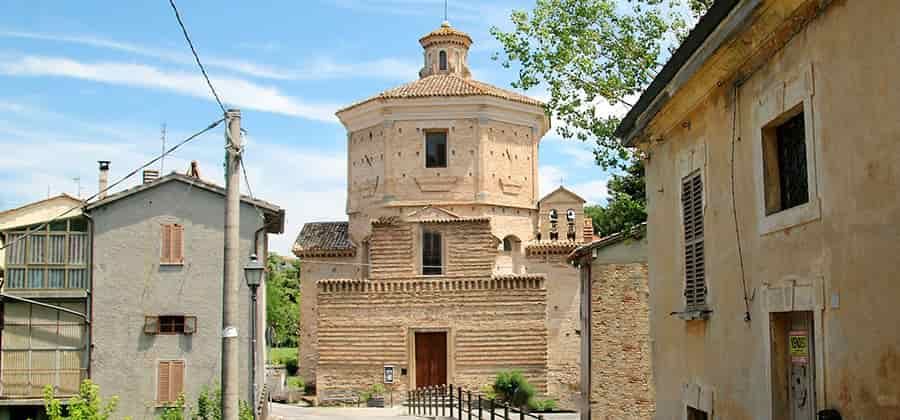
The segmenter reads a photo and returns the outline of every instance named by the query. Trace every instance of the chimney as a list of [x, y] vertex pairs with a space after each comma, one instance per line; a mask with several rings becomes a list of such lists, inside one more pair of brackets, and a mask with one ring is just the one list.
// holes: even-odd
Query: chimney
[[149, 169], [143, 171], [143, 184], [147, 184], [151, 183], [155, 181], [159, 178], [159, 171], [155, 170], [149, 170]]
[[592, 218], [585, 216], [584, 220], [583, 233], [584, 238], [582, 239], [586, 243], [591, 243], [594, 239], [594, 230], [592, 222]]
[[98, 199], [104, 199], [107, 195], [106, 190], [108, 186], [108, 177], [110, 161], [98, 161], [99, 165], [98, 194]]
[[199, 165], [198, 161], [194, 160], [191, 161], [191, 166], [187, 174], [189, 176], [198, 179], [200, 179], [200, 172]]

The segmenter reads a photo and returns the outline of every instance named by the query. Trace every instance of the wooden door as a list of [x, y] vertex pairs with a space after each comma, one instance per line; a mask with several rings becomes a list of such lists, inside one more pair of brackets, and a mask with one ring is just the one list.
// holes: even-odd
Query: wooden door
[[446, 384], [447, 380], [447, 332], [417, 332], [415, 335], [415, 363], [416, 387], [422, 387]]
[[805, 312], [790, 312], [790, 330], [787, 338], [788, 342], [790, 355], [789, 398], [791, 406], [791, 420], [813, 420], [815, 416], [815, 372], [814, 368], [815, 356], [813, 344], [813, 313]]

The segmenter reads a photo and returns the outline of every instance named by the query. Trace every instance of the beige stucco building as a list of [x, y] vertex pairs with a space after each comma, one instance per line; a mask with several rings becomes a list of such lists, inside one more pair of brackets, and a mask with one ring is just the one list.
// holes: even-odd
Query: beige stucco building
[[895, 27], [900, 18], [900, 4], [894, 1], [736, 0], [716, 2], [626, 117], [617, 132], [627, 145], [639, 147], [646, 157], [649, 222], [650, 304], [657, 419], [813, 419], [820, 410], [835, 410], [846, 419], [900, 419], [900, 313], [895, 305], [900, 295], [898, 250], [900, 213], [900, 119], [896, 116], [900, 105], [900, 37]]
[[391, 387], [396, 397], [412, 387], [449, 383], [477, 389], [502, 369], [520, 369], [542, 393], [560, 399], [564, 406], [573, 407], [578, 398], [578, 283], [576, 270], [566, 263], [565, 256], [580, 243], [592, 240], [593, 232], [583, 213], [584, 200], [562, 187], [539, 199], [537, 167], [539, 142], [550, 126], [541, 102], [473, 80], [466, 63], [471, 37], [445, 24], [421, 39], [425, 62], [417, 80], [349, 106], [337, 113], [348, 132], [348, 222], [306, 223], [293, 249], [303, 263], [300, 350], [300, 371], [307, 383], [316, 385], [321, 402], [344, 390], [360, 390], [382, 381], [386, 366], [395, 373]]

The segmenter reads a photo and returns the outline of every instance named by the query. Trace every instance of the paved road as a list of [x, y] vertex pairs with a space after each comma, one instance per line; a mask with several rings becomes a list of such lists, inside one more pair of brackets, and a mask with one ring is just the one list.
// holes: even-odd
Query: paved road
[[389, 408], [380, 409], [378, 408], [345, 408], [323, 407], [299, 407], [288, 405], [272, 403], [270, 415], [270, 418], [274, 420], [352, 420], [356, 419], [379, 420], [395, 420], [399, 418], [404, 418], [408, 420], [413, 420], [417, 418], [405, 415], [405, 409], [398, 407], [393, 409]]

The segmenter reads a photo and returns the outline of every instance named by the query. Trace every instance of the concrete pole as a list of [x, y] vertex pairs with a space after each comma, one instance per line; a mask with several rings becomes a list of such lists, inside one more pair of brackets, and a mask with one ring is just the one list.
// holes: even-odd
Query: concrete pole
[[241, 115], [239, 110], [231, 109], [226, 112], [227, 124], [227, 154], [224, 256], [222, 357], [221, 363], [222, 405], [223, 420], [237, 420], [239, 412], [239, 344], [238, 331], [240, 274], [239, 253], [240, 165], [240, 153], [242, 146], [240, 127]]

